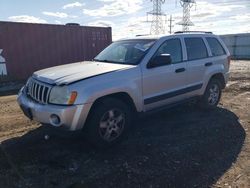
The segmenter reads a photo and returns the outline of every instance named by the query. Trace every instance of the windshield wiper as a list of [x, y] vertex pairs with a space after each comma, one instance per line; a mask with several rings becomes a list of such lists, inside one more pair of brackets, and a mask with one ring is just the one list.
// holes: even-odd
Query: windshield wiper
[[98, 59], [93, 59], [94, 61], [101, 62], [113, 63], [117, 63], [122, 64], [122, 62], [118, 62], [110, 60], [105, 60], [107, 59], [102, 60]]
[[102, 62], [102, 60], [96, 59], [94, 57], [93, 61]]

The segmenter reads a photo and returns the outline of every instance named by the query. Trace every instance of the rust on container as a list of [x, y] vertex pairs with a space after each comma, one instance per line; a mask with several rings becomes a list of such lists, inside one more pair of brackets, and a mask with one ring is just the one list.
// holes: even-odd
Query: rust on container
[[6, 77], [12, 80], [23, 80], [28, 78], [34, 71], [49, 67], [92, 59], [101, 51], [112, 42], [111, 27], [94, 27], [71, 25], [62, 25], [40, 24], [25, 23], [5, 22], [0, 22], [0, 78]]

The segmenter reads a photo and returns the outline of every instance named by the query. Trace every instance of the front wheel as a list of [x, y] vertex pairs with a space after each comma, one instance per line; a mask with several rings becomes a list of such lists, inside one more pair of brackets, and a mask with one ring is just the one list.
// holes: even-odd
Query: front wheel
[[116, 143], [122, 140], [122, 139], [126, 134], [129, 128], [131, 120], [131, 115], [129, 107], [121, 101], [116, 99], [111, 98], [107, 98], [102, 101], [96, 105], [95, 105], [93, 110], [91, 112], [89, 120], [87, 123], [87, 137], [90, 142], [99, 147], [106, 147], [111, 146]]
[[210, 80], [205, 91], [205, 92], [200, 101], [200, 105], [202, 108], [209, 109], [213, 108], [217, 106], [220, 100], [222, 90], [221, 83], [220, 81], [216, 79], [211, 79], [213, 80]]

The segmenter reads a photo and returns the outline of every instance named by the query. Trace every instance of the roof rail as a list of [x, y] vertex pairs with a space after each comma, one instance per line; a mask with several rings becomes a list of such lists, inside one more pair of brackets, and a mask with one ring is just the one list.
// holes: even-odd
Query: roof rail
[[186, 33], [201, 33], [210, 34], [214, 34], [212, 32], [204, 31], [178, 31], [173, 34]]
[[150, 36], [150, 34], [137, 34], [136, 37], [146, 36]]
[[80, 24], [78, 23], [67, 23], [64, 25], [69, 26], [80, 26]]

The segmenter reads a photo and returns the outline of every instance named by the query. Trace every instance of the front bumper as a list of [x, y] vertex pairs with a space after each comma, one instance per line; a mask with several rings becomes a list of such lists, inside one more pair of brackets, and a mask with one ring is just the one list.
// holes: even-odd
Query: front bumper
[[[27, 96], [23, 91], [23, 89], [21, 89], [18, 95], [17, 100], [20, 106], [25, 113], [24, 114], [31, 119], [31, 118], [39, 122], [44, 124], [48, 124], [52, 125], [56, 127], [63, 127], [67, 129], [72, 131], [81, 129], [84, 125], [87, 118], [87, 116], [91, 107], [91, 104], [86, 104], [67, 106], [58, 105], [46, 104], [41, 104], [34, 101]], [[54, 117], [56, 116], [58, 117], [60, 121], [53, 121], [53, 117]]]

